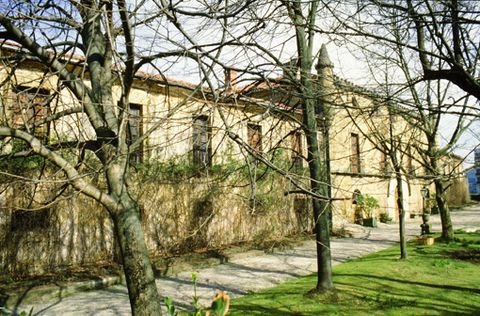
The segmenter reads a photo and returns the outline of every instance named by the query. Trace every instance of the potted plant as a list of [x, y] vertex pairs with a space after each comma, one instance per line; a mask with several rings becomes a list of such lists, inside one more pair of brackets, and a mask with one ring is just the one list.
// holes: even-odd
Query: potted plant
[[365, 216], [363, 219], [363, 226], [372, 227], [377, 227], [377, 220], [373, 215], [374, 210], [379, 207], [378, 200], [375, 198], [367, 194], [365, 195], [360, 194], [357, 199], [357, 206], [359, 209]]

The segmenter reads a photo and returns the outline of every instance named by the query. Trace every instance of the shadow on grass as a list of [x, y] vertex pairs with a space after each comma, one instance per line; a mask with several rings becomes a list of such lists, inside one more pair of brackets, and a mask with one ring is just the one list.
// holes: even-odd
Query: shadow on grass
[[[420, 311], [436, 311], [447, 315], [480, 315], [478, 300], [476, 305], [470, 300], [464, 300], [469, 297], [474, 293], [479, 294], [480, 290], [476, 288], [463, 287], [459, 286], [434, 284], [416, 281], [364, 274], [336, 274], [337, 277], [343, 277], [348, 279], [346, 280], [337, 280], [336, 285], [357, 298], [385, 308], [401, 307], [403, 306], [416, 308]], [[456, 295], [453, 291], [459, 292]], [[352, 279], [348, 280], [350, 276]]]
[[[358, 273], [347, 274], [343, 273], [335, 273], [337, 291], [335, 295], [327, 295], [309, 296], [303, 295], [310, 285], [314, 285], [313, 280], [296, 284], [289, 288], [282, 287], [273, 289], [240, 299], [232, 304], [232, 315], [326, 315], [330, 314], [337, 315], [382, 315], [388, 313], [394, 315], [413, 315], [420, 314], [431, 315], [480, 315], [480, 307], [478, 296], [480, 289], [461, 286], [433, 284], [426, 282]], [[469, 298], [478, 297], [474, 300]]]
[[456, 286], [452, 285], [445, 285], [433, 284], [422, 282], [408, 280], [402, 279], [397, 279], [389, 277], [372, 275], [364, 274], [349, 274], [335, 273], [335, 277], [357, 277], [382, 280], [401, 283], [428, 287], [449, 290], [463, 291], [472, 292], [480, 295], [480, 289], [476, 288], [472, 288]]
[[249, 304], [242, 304], [240, 305], [234, 305], [231, 307], [232, 315], [273, 315], [278, 316], [282, 315], [287, 316], [308, 316], [319, 315], [316, 313], [302, 313], [294, 311], [290, 311], [283, 309], [270, 307], [266, 307], [261, 305]]

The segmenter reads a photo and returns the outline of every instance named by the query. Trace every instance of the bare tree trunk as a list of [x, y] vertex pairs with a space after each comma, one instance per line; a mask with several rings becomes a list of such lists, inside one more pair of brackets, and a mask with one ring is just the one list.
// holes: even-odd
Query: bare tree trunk
[[441, 236], [445, 241], [449, 241], [453, 240], [454, 236], [453, 227], [451, 219], [450, 212], [448, 205], [445, 200], [444, 186], [441, 179], [435, 178], [434, 182], [436, 194], [436, 200], [441, 219], [442, 232]]
[[[315, 227], [317, 258], [317, 265], [318, 273], [316, 289], [322, 291], [334, 289], [332, 278], [332, 276], [330, 242], [329, 215], [329, 201], [323, 200], [313, 199], [313, 211]], [[325, 196], [328, 194], [326, 186], [322, 183], [320, 158], [317, 137], [317, 133], [309, 129], [306, 131], [307, 137], [308, 157], [312, 191], [320, 195]], [[305, 119], [308, 120], [307, 116]]]
[[397, 184], [397, 203], [399, 214], [399, 228], [400, 250], [400, 259], [404, 260], [408, 258], [407, 250], [405, 232], [405, 211], [403, 201], [402, 169], [402, 164], [401, 157], [399, 161], [398, 153], [401, 142], [394, 139], [394, 132], [392, 116], [392, 113], [389, 109], [389, 133], [391, 138], [390, 141], [390, 148], [389, 153], [393, 166], [395, 172], [395, 176]]
[[399, 221], [400, 255], [400, 259], [407, 259], [408, 256], [407, 251], [405, 232], [405, 212], [403, 202], [403, 189], [402, 182], [401, 169], [395, 164], [395, 170], [397, 186], [397, 203], [399, 211]]
[[451, 220], [450, 212], [447, 204], [445, 198], [445, 189], [441, 178], [439, 178], [438, 165], [435, 155], [430, 155], [431, 166], [433, 170], [434, 176], [434, 183], [435, 187], [436, 199], [437, 204], [441, 219], [442, 232], [441, 236], [445, 241], [449, 241], [453, 240], [454, 236], [453, 227]]
[[[332, 278], [330, 241], [329, 208], [330, 201], [327, 199], [323, 200], [313, 199], [313, 207], [316, 241], [318, 277], [316, 289], [322, 291], [334, 289]], [[322, 168], [322, 160], [317, 135], [317, 123], [315, 105], [312, 98], [307, 97], [312, 93], [308, 93], [306, 98], [303, 113], [308, 152], [308, 161], [311, 180], [311, 188], [313, 192], [328, 199], [328, 194], [327, 177], [321, 175], [326, 175], [326, 170]], [[310, 80], [306, 80], [303, 85], [308, 92], [313, 90], [312, 84]]]
[[293, 1], [281, 1], [285, 7], [295, 29], [296, 45], [299, 64], [295, 65], [300, 67], [300, 80], [297, 79], [297, 73], [291, 69], [288, 77], [297, 84], [298, 90], [303, 100], [303, 127], [306, 137], [308, 153], [308, 161], [310, 176], [311, 189], [315, 194], [323, 197], [322, 201], [316, 198], [312, 199], [316, 239], [317, 261], [317, 283], [316, 290], [323, 291], [334, 289], [332, 278], [330, 243], [329, 214], [328, 210], [330, 201], [328, 197], [327, 177], [325, 177], [325, 170], [322, 170], [322, 156], [320, 152], [317, 136], [318, 130], [316, 107], [316, 91], [312, 82], [311, 69], [313, 62], [312, 54], [315, 22], [319, 1], [312, 1], [308, 7], [307, 18], [303, 14], [302, 2], [299, 0]]
[[126, 193], [119, 197], [122, 208], [117, 210], [113, 216], [114, 222], [115, 233], [119, 243], [122, 256], [124, 271], [131, 305], [132, 315], [161, 315], [160, 303], [154, 276], [144, 238], [144, 234], [140, 218], [139, 210], [135, 202]]

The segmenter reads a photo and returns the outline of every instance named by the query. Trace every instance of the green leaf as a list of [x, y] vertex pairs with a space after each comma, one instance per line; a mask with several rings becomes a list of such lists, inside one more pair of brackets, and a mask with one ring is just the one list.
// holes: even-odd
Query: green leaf
[[168, 297], [165, 297], [164, 300], [164, 302], [167, 308], [167, 315], [170, 316], [175, 316], [176, 312], [173, 302], [172, 298]]

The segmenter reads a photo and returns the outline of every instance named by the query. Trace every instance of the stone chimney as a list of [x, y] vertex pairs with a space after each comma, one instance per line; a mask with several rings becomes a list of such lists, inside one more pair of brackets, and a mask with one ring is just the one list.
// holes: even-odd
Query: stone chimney
[[226, 68], [225, 71], [225, 89], [226, 93], [233, 93], [237, 91], [237, 87], [238, 73], [237, 71], [231, 68]]

